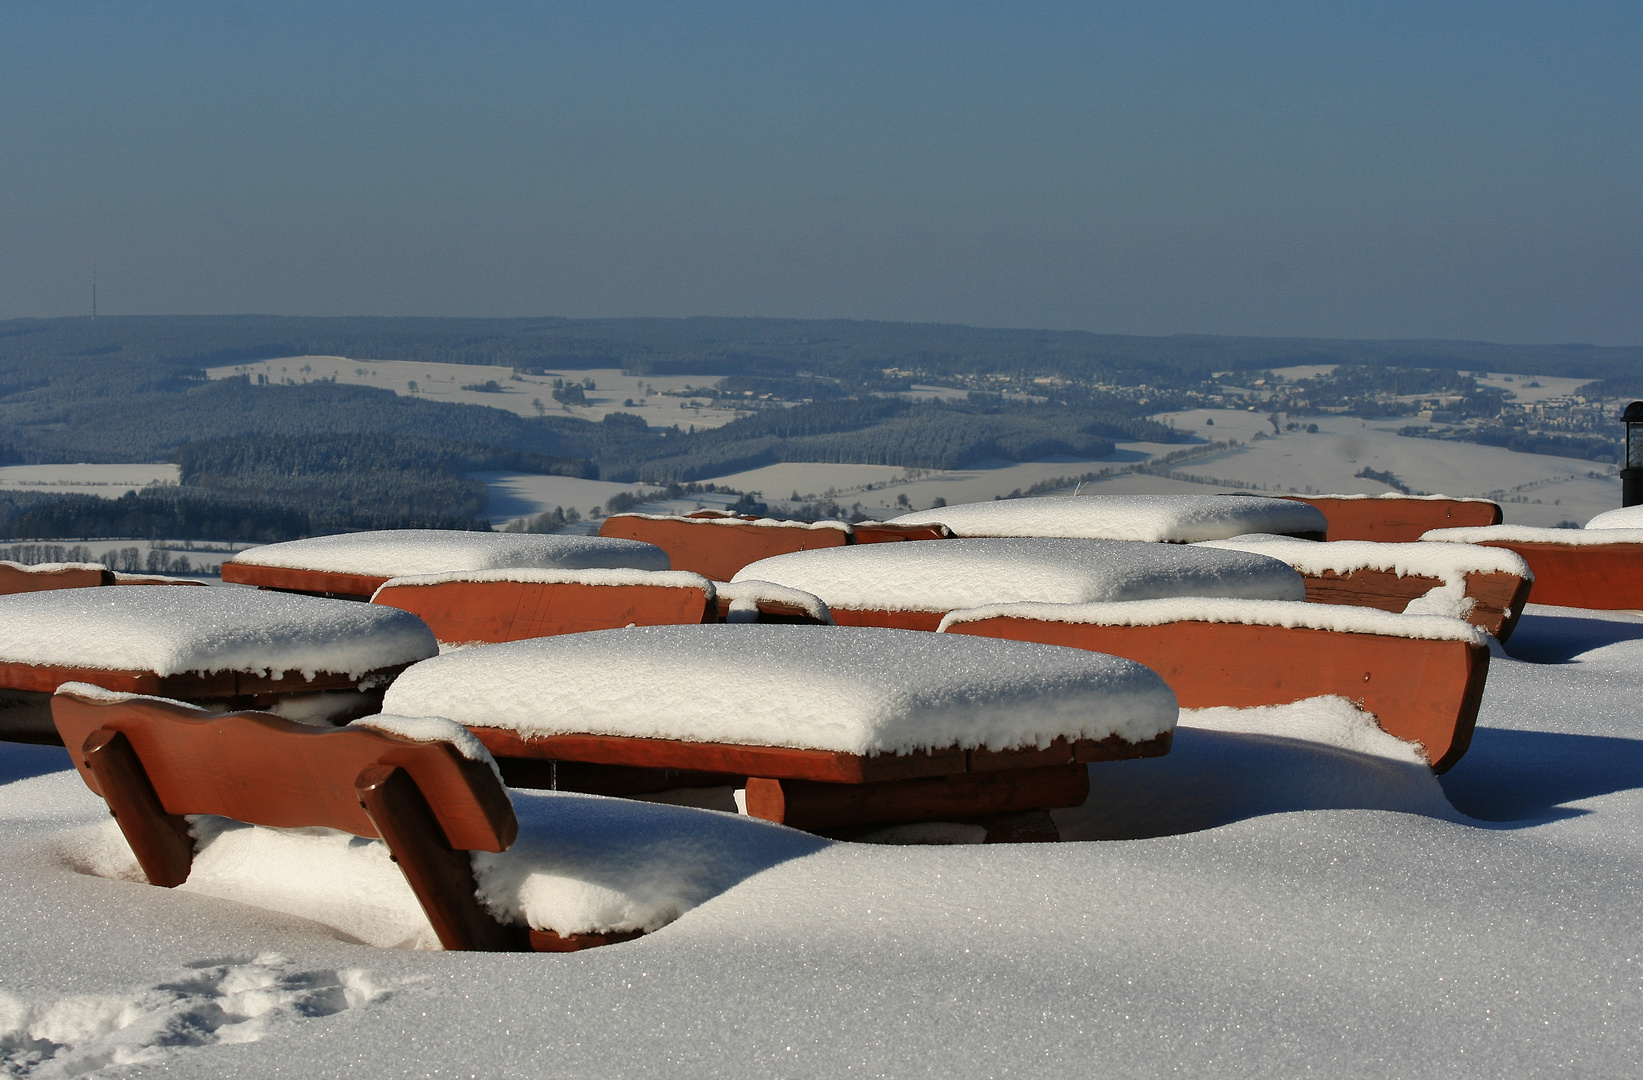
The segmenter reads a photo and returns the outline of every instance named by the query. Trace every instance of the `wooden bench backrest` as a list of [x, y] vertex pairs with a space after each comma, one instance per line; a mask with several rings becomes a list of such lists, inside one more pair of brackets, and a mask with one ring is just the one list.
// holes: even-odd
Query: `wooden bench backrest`
[[73, 588], [94, 587], [113, 584], [115, 579], [112, 571], [81, 567], [68, 567], [48, 571], [21, 569], [15, 566], [0, 564], [0, 595]]
[[491, 581], [426, 584], [390, 584], [379, 590], [372, 602], [411, 612], [423, 620], [441, 643], [501, 642], [628, 626], [675, 625], [716, 621], [718, 606], [710, 604], [706, 588], [636, 584], [630, 585]]
[[1331, 541], [1360, 540], [1399, 543], [1417, 541], [1427, 530], [1458, 527], [1478, 527], [1499, 524], [1502, 519], [1502, 508], [1494, 502], [1441, 499], [1349, 499], [1290, 495], [1281, 497], [1310, 504], [1324, 514], [1328, 522], [1327, 538]]
[[380, 834], [361, 805], [355, 784], [362, 771], [379, 764], [405, 769], [424, 795], [453, 849], [503, 851], [512, 843], [518, 828], [507, 794], [488, 765], [465, 758], [448, 743], [419, 743], [362, 727], [314, 728], [264, 713], [213, 715], [185, 705], [146, 698], [107, 703], [60, 691], [52, 701], [53, 719], [83, 778], [93, 791], [104, 794], [81, 751], [90, 737], [101, 730], [123, 734], [130, 743], [165, 811], [172, 815], [211, 814], [277, 828], [327, 827], [374, 839]]
[[606, 518], [598, 535], [638, 540], [656, 545], [668, 553], [671, 569], [695, 572], [716, 581], [729, 581], [737, 571], [757, 560], [797, 551], [844, 546], [848, 543], [848, 533], [842, 529], [763, 526], [743, 521], [724, 525], [711, 520], [656, 519], [620, 515]]

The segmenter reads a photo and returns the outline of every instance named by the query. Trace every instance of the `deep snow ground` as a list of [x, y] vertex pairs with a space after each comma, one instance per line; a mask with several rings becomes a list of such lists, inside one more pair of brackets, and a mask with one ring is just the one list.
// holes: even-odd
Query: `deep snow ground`
[[1094, 767], [1095, 793], [1076, 821], [1094, 835], [1151, 837], [1008, 847], [882, 847], [836, 844], [768, 866], [647, 939], [570, 956], [410, 953], [352, 945], [317, 924], [219, 900], [79, 874], [64, 864], [55, 840], [65, 828], [103, 820], [103, 806], [68, 772], [63, 750], [0, 748], [0, 926], [0, 1055], [21, 1075], [65, 1075], [112, 1060], [105, 1075], [366, 1076], [1627, 1076], [1643, 1070], [1643, 755], [1636, 702], [1643, 685], [1643, 618], [1533, 607], [1492, 674], [1471, 754], [1441, 781], [1342, 732], [1325, 707], [1299, 711], [1305, 738], [1277, 733], [1279, 717], [1188, 716], [1168, 759]]

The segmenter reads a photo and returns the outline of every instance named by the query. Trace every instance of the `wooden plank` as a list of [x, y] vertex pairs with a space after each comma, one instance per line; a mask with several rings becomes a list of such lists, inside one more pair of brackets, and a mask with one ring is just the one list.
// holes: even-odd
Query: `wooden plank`
[[[826, 625], [823, 621], [814, 617], [805, 608], [772, 600], [759, 600], [756, 604], [758, 612], [757, 623], [764, 623], [800, 625]], [[723, 622], [728, 620], [732, 601], [720, 595], [717, 604], [718, 621]]]
[[1328, 569], [1319, 575], [1303, 575], [1307, 602], [1372, 608], [1400, 614], [1410, 601], [1443, 584], [1440, 579], [1413, 575], [1399, 577], [1395, 572], [1359, 567], [1344, 575]]
[[114, 574], [106, 569], [71, 567], [53, 570], [35, 570], [0, 564], [0, 595], [14, 594], [70, 588], [96, 587], [114, 584]]
[[675, 625], [715, 621], [717, 607], [709, 604], [706, 588], [647, 585], [604, 585], [508, 581], [391, 585], [379, 591], [372, 602], [401, 609], [421, 617], [441, 643], [502, 642], [629, 626]]
[[[1330, 570], [1318, 575], [1303, 575], [1307, 602], [1369, 607], [1401, 614], [1409, 602], [1442, 585], [1441, 579], [1413, 575], [1399, 576], [1391, 571], [1361, 568], [1342, 575]], [[1505, 641], [1510, 637], [1530, 593], [1531, 580], [1504, 572], [1468, 572], [1466, 576], [1466, 594], [1475, 602], [1466, 620]]]
[[798, 551], [845, 546], [848, 534], [842, 529], [763, 526], [750, 523], [720, 524], [705, 520], [655, 519], [617, 515], [607, 518], [600, 528], [600, 536], [640, 540], [660, 547], [669, 554], [671, 569], [695, 572], [714, 580], [727, 581], [746, 565], [767, 557]]
[[852, 785], [841, 785], [750, 776], [745, 790], [748, 814], [811, 832], [868, 826], [975, 817], [1082, 805], [1089, 792], [1088, 768], [1073, 762], [1050, 767], [974, 773]]
[[252, 585], [270, 590], [295, 592], [343, 599], [369, 600], [373, 593], [392, 576], [346, 574], [324, 571], [260, 566], [229, 561], [221, 565], [221, 577], [224, 582]]
[[928, 631], [936, 631], [946, 611], [835, 608], [830, 605], [829, 609], [837, 626], [866, 626]]
[[183, 884], [190, 874], [193, 855], [193, 841], [183, 816], [166, 811], [126, 734], [101, 728], [86, 736], [76, 757], [78, 766], [95, 777], [100, 791], [151, 885], [170, 888]]
[[964, 772], [967, 766], [965, 752], [955, 749], [929, 753], [864, 756], [832, 751], [583, 734], [526, 737], [505, 729], [474, 727], [469, 728], [498, 758], [531, 758], [660, 769], [672, 769], [743, 776], [758, 775], [844, 784]]
[[1585, 545], [1507, 541], [1487, 541], [1482, 546], [1505, 548], [1522, 556], [1529, 564], [1534, 576], [1531, 598], [1535, 603], [1605, 610], [1643, 610], [1643, 543], [1613, 543]]
[[1320, 510], [1328, 520], [1328, 540], [1367, 540], [1385, 542], [1413, 542], [1430, 529], [1496, 525], [1502, 521], [1502, 508], [1493, 502], [1423, 499], [1348, 499], [1311, 496], [1287, 495], [1281, 497], [1310, 504]]
[[[324, 826], [371, 838], [379, 835], [354, 791], [354, 781], [366, 767], [379, 763], [404, 768], [433, 807], [452, 848], [501, 852], [511, 843], [518, 828], [505, 792], [485, 764], [465, 759], [446, 743], [418, 743], [357, 726], [323, 730], [257, 712], [211, 716], [183, 706], [151, 701], [95, 702], [60, 693], [53, 700], [53, 718], [66, 747], [80, 746], [98, 728], [119, 732], [129, 739], [167, 814], [217, 814], [250, 823], [282, 828]], [[77, 757], [76, 764], [91, 790], [104, 794], [97, 779]]]
[[530, 950], [544, 952], [572, 952], [634, 940], [644, 935], [644, 930], [603, 933], [590, 933], [562, 935], [550, 930], [529, 929], [526, 936]]
[[0, 689], [52, 693], [66, 682], [84, 682], [113, 691], [175, 698], [188, 701], [216, 700], [245, 696], [264, 696], [355, 689], [363, 685], [386, 685], [408, 665], [397, 665], [356, 676], [343, 673], [316, 672], [311, 678], [298, 671], [286, 671], [281, 678], [235, 671], [189, 672], [161, 676], [149, 671], [102, 669], [0, 662]]
[[852, 525], [851, 543], [862, 544], [951, 538], [952, 532], [943, 524], [900, 525], [874, 522], [864, 522]]
[[1272, 705], [1328, 694], [1344, 696], [1374, 714], [1381, 728], [1398, 737], [1423, 744], [1436, 772], [1446, 771], [1463, 755], [1470, 741], [1486, 677], [1489, 650], [1461, 641], [1438, 641], [1298, 628], [1179, 621], [1159, 626], [1104, 626], [1003, 618], [955, 625], [950, 632], [1071, 646], [1128, 658], [1152, 668], [1173, 688], [1182, 707]]
[[435, 813], [406, 768], [374, 763], [363, 770], [354, 782], [360, 804], [397, 863], [445, 950], [516, 951], [521, 943], [512, 928], [499, 924], [478, 902], [470, 852], [450, 846]]

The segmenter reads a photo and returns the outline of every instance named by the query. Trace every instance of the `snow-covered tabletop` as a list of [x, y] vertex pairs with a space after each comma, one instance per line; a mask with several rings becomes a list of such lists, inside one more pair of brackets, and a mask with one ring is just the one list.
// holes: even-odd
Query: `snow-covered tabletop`
[[1037, 537], [938, 540], [855, 546], [790, 553], [754, 562], [737, 573], [732, 581], [765, 580], [814, 594], [834, 609], [945, 611], [994, 603], [1029, 601], [1067, 603], [1145, 599], [1169, 596], [1213, 596], [1289, 600], [1305, 599], [1305, 587], [1300, 575], [1286, 563], [1265, 555], [1184, 545]]
[[1173, 729], [1175, 696], [1152, 670], [1125, 660], [1069, 648], [877, 628], [697, 625], [629, 628], [474, 647], [416, 664], [399, 676], [384, 699], [384, 712], [446, 717], [469, 726], [507, 729], [525, 736], [588, 734], [837, 751], [850, 754], [905, 753], [954, 747], [1008, 750], [1047, 745], [1058, 738], [1145, 742]]
[[1080, 495], [1034, 497], [955, 505], [919, 511], [890, 519], [891, 524], [945, 524], [959, 537], [1074, 537], [1182, 543], [1225, 538], [1248, 533], [1325, 534], [1328, 522], [1322, 512], [1305, 503], [1276, 498], [1209, 495]]
[[275, 677], [294, 670], [309, 679], [320, 673], [354, 676], [435, 656], [438, 646], [423, 621], [398, 609], [239, 588], [183, 588], [166, 585], [136, 585], [113, 588], [77, 589], [0, 596], [0, 662], [66, 668], [148, 672], [159, 676], [232, 671]]
[[428, 530], [390, 530], [329, 535], [262, 546], [238, 553], [229, 564], [390, 578], [457, 571], [525, 567], [576, 569], [625, 567], [648, 570], [669, 570], [668, 556], [658, 547], [636, 541], [594, 536]]
[[1643, 530], [1643, 505], [1622, 507], [1600, 513], [1591, 518], [1583, 528], [1590, 530], [1614, 530], [1618, 529]]

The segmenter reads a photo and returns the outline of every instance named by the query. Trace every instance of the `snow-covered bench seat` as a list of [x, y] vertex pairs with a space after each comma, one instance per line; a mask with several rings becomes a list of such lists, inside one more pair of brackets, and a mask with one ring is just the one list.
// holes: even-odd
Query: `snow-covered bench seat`
[[1314, 507], [1284, 499], [1222, 495], [1079, 495], [1034, 497], [955, 505], [910, 513], [890, 519], [890, 524], [913, 525], [944, 524], [957, 537], [1061, 537], [1179, 543], [1228, 538], [1249, 533], [1270, 533], [1324, 540], [1328, 521]]
[[49, 694], [66, 681], [88, 682], [115, 691], [160, 695], [224, 707], [272, 707], [303, 720], [373, 712], [385, 684], [404, 667], [438, 653], [434, 636], [418, 618], [394, 609], [243, 589], [132, 586], [28, 593], [0, 597], [0, 692], [7, 706], [0, 710], [0, 736], [15, 739], [55, 739], [49, 715]]
[[711, 512], [680, 516], [628, 513], [609, 516], [600, 527], [600, 536], [635, 540], [653, 544], [667, 551], [672, 568], [697, 573], [717, 581], [726, 581], [748, 563], [783, 553], [860, 544], [944, 538], [949, 533], [940, 526], [898, 526], [870, 523], [852, 525], [839, 521], [804, 522]]
[[1399, 493], [1377, 494], [1286, 495], [1281, 497], [1313, 506], [1323, 513], [1328, 522], [1328, 536], [1331, 541], [1358, 540], [1398, 543], [1417, 541], [1426, 531], [1438, 528], [1492, 526], [1502, 522], [1502, 507], [1487, 499], [1430, 495], [1407, 495]]
[[1309, 602], [1371, 607], [1396, 613], [1443, 614], [1461, 618], [1505, 641], [1509, 638], [1529, 597], [1534, 576], [1527, 563], [1514, 552], [1470, 545], [1421, 542], [1393, 543], [1353, 540], [1317, 542], [1258, 535], [1206, 542], [1202, 546], [1267, 554], [1286, 562], [1303, 575]]
[[575, 571], [511, 569], [392, 578], [373, 595], [371, 602], [408, 611], [423, 620], [442, 644], [495, 643], [629, 626], [672, 625], [733, 621], [825, 624], [831, 622], [825, 605], [813, 596], [757, 581], [731, 586], [686, 571], [590, 570]]
[[221, 565], [223, 581], [345, 599], [368, 600], [389, 578], [505, 568], [669, 570], [666, 552], [645, 543], [585, 536], [419, 530], [385, 530], [314, 537], [248, 549]]
[[1452, 767], [1469, 745], [1487, 675], [1489, 652], [1482, 631], [1458, 619], [1433, 615], [1396, 615], [1372, 609], [1277, 601], [1185, 598], [1122, 603], [996, 605], [951, 613], [940, 626], [945, 634], [974, 635], [1070, 646], [1133, 659], [1162, 675], [1184, 707], [1277, 705], [1323, 695], [1339, 695], [1357, 703], [1391, 735], [1422, 745], [1435, 772]]
[[[456, 723], [432, 718], [371, 717], [344, 728], [311, 728], [265, 713], [211, 714], [187, 704], [69, 684], [51, 701], [56, 724], [87, 786], [106, 800], [149, 883], [174, 889], [202, 870], [199, 891], [300, 913], [349, 931], [363, 908], [381, 907], [374, 922], [399, 923], [397, 944], [425, 944], [429, 929], [445, 949], [568, 951], [631, 939], [676, 917], [732, 860], [710, 842], [722, 815], [686, 809], [522, 792], [510, 799], [486, 750]], [[384, 876], [402, 877], [427, 923], [400, 909], [395, 882]], [[339, 832], [375, 843], [337, 843]], [[183, 815], [215, 815], [190, 823]]]
[[1167, 753], [1177, 711], [1174, 697], [1156, 674], [1135, 663], [1068, 649], [875, 628], [701, 625], [630, 628], [481, 646], [443, 655], [410, 667], [390, 689], [383, 706], [391, 714], [445, 716], [471, 729], [509, 771], [513, 763], [552, 762], [555, 786], [610, 795], [729, 783], [744, 788], [747, 813], [808, 831], [834, 834], [909, 822], [989, 819], [1081, 804], [1088, 792], [1087, 762]]
[[946, 612], [988, 604], [1031, 601], [1061, 603], [1148, 599], [1175, 596], [1210, 596], [1294, 600], [1305, 599], [1302, 577], [1286, 564], [1269, 556], [1186, 545], [1039, 537], [957, 539], [928, 543], [857, 546], [780, 555], [751, 564], [737, 573], [733, 582], [756, 578], [819, 596], [839, 625], [883, 626], [934, 631]]
[[1433, 530], [1423, 535], [1421, 540], [1508, 549], [1527, 562], [1534, 576], [1533, 602], [1544, 604], [1610, 610], [1643, 609], [1643, 521], [1634, 527], [1612, 527], [1598, 522], [1607, 515], [1600, 515], [1583, 529], [1544, 528], [1518, 525]]
[[115, 574], [99, 564], [57, 563], [27, 565], [9, 561], [0, 561], [0, 595], [102, 586], [115, 583]]

